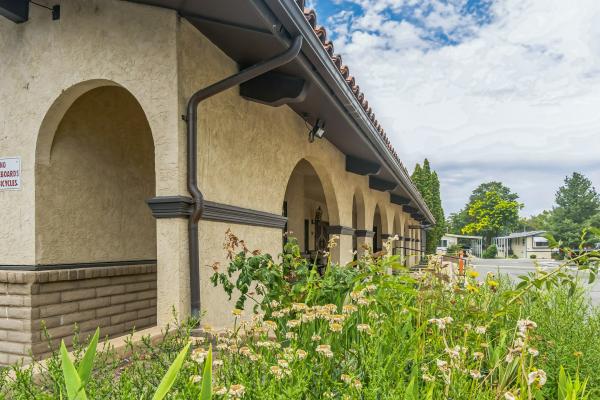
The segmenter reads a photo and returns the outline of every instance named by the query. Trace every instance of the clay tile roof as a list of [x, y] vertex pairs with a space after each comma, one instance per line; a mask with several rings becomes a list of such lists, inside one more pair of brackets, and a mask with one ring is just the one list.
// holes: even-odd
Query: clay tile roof
[[304, 0], [296, 0], [297, 4], [304, 13], [305, 18], [329, 55], [332, 62], [337, 68], [341, 75], [343, 77], [356, 98], [363, 108], [371, 121], [374, 127], [386, 145], [390, 153], [400, 166], [406, 175], [410, 177], [408, 171], [399, 158], [384, 130], [376, 119], [372, 110], [356, 82], [354, 77], [350, 75], [349, 67], [342, 64], [342, 59], [340, 55], [334, 53], [334, 46], [331, 40], [327, 40], [327, 32], [325, 28], [317, 25], [317, 16], [315, 10], [304, 8]]

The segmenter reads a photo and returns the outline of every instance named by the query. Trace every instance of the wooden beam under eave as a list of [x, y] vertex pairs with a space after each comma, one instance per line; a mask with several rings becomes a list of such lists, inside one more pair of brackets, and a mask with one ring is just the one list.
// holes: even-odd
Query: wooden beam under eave
[[394, 204], [400, 205], [402, 206], [410, 204], [411, 200], [405, 197], [398, 195], [390, 193], [390, 202]]
[[360, 175], [373, 175], [378, 173], [381, 169], [381, 165], [353, 156], [347, 155], [346, 158], [346, 171]]
[[0, 0], [0, 15], [16, 23], [22, 23], [27, 21], [29, 16], [29, 0]]
[[374, 176], [369, 176], [369, 188], [374, 190], [383, 191], [391, 191], [396, 189], [398, 185], [397, 183], [381, 179]]

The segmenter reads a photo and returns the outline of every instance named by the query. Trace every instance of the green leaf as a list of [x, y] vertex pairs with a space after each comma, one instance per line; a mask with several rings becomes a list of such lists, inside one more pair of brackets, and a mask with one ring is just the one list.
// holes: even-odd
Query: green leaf
[[93, 337], [89, 344], [83, 357], [78, 366], [77, 371], [80, 379], [84, 384], [88, 381], [92, 371], [95, 356], [100, 333], [99, 328], [97, 328]]
[[205, 362], [202, 380], [202, 386], [199, 400], [211, 400], [212, 396], [212, 346], [210, 346], [207, 357]]
[[191, 343], [188, 343], [181, 351], [176, 358], [162, 379], [152, 399], [153, 400], [162, 400], [166, 395], [171, 388], [174, 383], [186, 357]]
[[82, 388], [80, 377], [73, 363], [70, 358], [63, 339], [61, 342], [60, 352], [61, 358], [61, 365], [67, 391], [67, 396], [69, 400], [87, 400], [87, 397], [84, 388]]

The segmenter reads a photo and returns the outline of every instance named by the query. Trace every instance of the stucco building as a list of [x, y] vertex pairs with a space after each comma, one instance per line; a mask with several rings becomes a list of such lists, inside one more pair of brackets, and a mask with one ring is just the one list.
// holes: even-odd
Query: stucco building
[[222, 290], [210, 286], [211, 263], [227, 264], [222, 245], [227, 228], [253, 247], [275, 255], [281, 251], [283, 231], [293, 231], [306, 255], [314, 255], [332, 233], [341, 236], [333, 258], [344, 264], [363, 243], [378, 248], [391, 234], [400, 236], [394, 247], [414, 264], [425, 242], [424, 227], [435, 222], [366, 100], [321, 26], [316, 25], [316, 15], [296, 1], [255, 0], [149, 1], [83, 0], [37, 1], [48, 8], [17, 0], [0, 4], [0, 154], [2, 222], [0, 226], [0, 365], [30, 354], [43, 356], [48, 350], [39, 332], [42, 320], [55, 340], [69, 339], [75, 322], [84, 334], [100, 326], [104, 336], [171, 322], [172, 309], [183, 316], [204, 311], [204, 321], [218, 328], [229, 324], [231, 305]]

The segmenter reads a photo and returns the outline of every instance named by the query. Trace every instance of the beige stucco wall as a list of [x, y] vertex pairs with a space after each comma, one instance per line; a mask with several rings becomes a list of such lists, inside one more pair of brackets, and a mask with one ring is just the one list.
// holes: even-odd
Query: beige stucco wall
[[[157, 180], [156, 192], [160, 194], [183, 194], [184, 183], [182, 165], [183, 155], [177, 130], [180, 122], [177, 97], [176, 14], [171, 11], [114, 0], [62, 0], [61, 5], [61, 20], [52, 22], [48, 11], [39, 7], [30, 7], [30, 21], [22, 24], [15, 24], [4, 18], [0, 18], [0, 68], [3, 74], [0, 84], [0, 156], [22, 156], [22, 190], [0, 192], [0, 203], [11, 205], [3, 209], [3, 222], [0, 226], [0, 264], [34, 264], [38, 258], [36, 254], [35, 225], [36, 204], [35, 199], [35, 162], [44, 162], [50, 150], [55, 129], [68, 107], [84, 92], [99, 86], [119, 84], [127, 89], [139, 102], [146, 115], [155, 142]], [[157, 230], [169, 230], [173, 236], [178, 227], [173, 222], [160, 222]]]
[[[318, 140], [313, 143], [308, 142], [306, 125], [302, 119], [286, 106], [274, 108], [242, 99], [235, 87], [202, 103], [199, 109], [199, 185], [206, 199], [227, 204], [280, 214], [289, 179], [297, 163], [303, 159], [308, 160], [321, 180], [327, 204], [329, 224], [352, 227], [352, 203], [354, 193], [360, 192], [364, 200], [364, 210], [358, 214], [364, 215], [364, 221], [358, 221], [359, 228], [372, 229], [375, 207], [379, 206], [382, 219], [381, 233], [390, 234], [396, 213], [401, 214], [401, 207], [389, 203], [389, 193], [369, 190], [367, 177], [345, 172], [345, 156], [326, 140]], [[212, 272], [209, 266], [215, 262], [227, 265], [222, 245], [225, 230], [230, 228], [252, 248], [258, 248], [276, 255], [281, 251], [281, 230], [200, 221], [200, 238], [202, 278], [202, 302], [208, 324], [218, 326], [229, 319], [233, 304], [226, 302], [221, 289], [214, 289], [207, 281]], [[179, 33], [179, 67], [181, 113], [187, 99], [196, 90], [236, 72], [236, 64], [186, 22], [182, 20]], [[344, 236], [334, 253], [345, 263], [352, 259], [352, 239]], [[289, 222], [292, 228], [301, 224], [299, 217]], [[408, 216], [398, 216], [401, 230]], [[292, 189], [293, 196], [299, 196], [300, 188]]]
[[[36, 231], [43, 242], [48, 243], [47, 229], [65, 216], [56, 217], [49, 222], [35, 217], [43, 212], [41, 195], [36, 201], [36, 164], [41, 178], [52, 165], [52, 143], [57, 140], [56, 154], [61, 153], [60, 135], [54, 136], [65, 113], [81, 95], [98, 87], [121, 86], [137, 100], [147, 119], [154, 145], [155, 195], [187, 195], [185, 175], [185, 123], [181, 119], [187, 100], [194, 91], [237, 71], [237, 65], [173, 11], [113, 0], [62, 0], [60, 21], [51, 21], [46, 10], [32, 6], [30, 22], [18, 25], [0, 18], [0, 70], [4, 72], [0, 85], [0, 156], [22, 156], [22, 190], [13, 192], [0, 192], [0, 202], [7, 205], [0, 230], [0, 264], [32, 264], [45, 260], [51, 261], [67, 255], [63, 248], [48, 252], [46, 246], [36, 246]], [[389, 194], [368, 189], [368, 178], [346, 172], [344, 155], [325, 139], [309, 144], [305, 122], [286, 106], [275, 108], [243, 100], [235, 88], [201, 104], [199, 115], [199, 183], [207, 200], [279, 214], [292, 170], [302, 158], [309, 161], [319, 177], [324, 191], [329, 224], [352, 227], [352, 197], [359, 192], [363, 200], [358, 229], [371, 229], [375, 207], [379, 206], [382, 217], [381, 233], [391, 233], [394, 218], [399, 218], [402, 231], [409, 222], [407, 214], [399, 215], [401, 207], [389, 204]], [[186, 219], [162, 219], [156, 221], [158, 324], [171, 321], [171, 307], [183, 314], [189, 313], [189, 282], [187, 224]], [[225, 231], [230, 228], [251, 247], [276, 254], [281, 250], [281, 230], [274, 229], [200, 221], [201, 283], [203, 309], [207, 311], [206, 322], [218, 326], [226, 326], [233, 303], [227, 303], [221, 289], [213, 289], [207, 280], [213, 271], [208, 266], [217, 261], [226, 266], [222, 244]], [[344, 236], [333, 255], [342, 262], [351, 261], [352, 240]], [[66, 228], [60, 231], [62, 243], [73, 233]], [[99, 257], [90, 252], [88, 259], [76, 261], [90, 261]], [[131, 254], [129, 248], [114, 251]], [[66, 169], [72, 159], [60, 167]]]
[[49, 164], [37, 164], [36, 183], [36, 261], [41, 264], [131, 260], [156, 259], [156, 223], [144, 201], [155, 193], [154, 162], [154, 146], [149, 126], [142, 110], [137, 102], [125, 89], [112, 85], [91, 90], [78, 98], [64, 116], [55, 134]]

